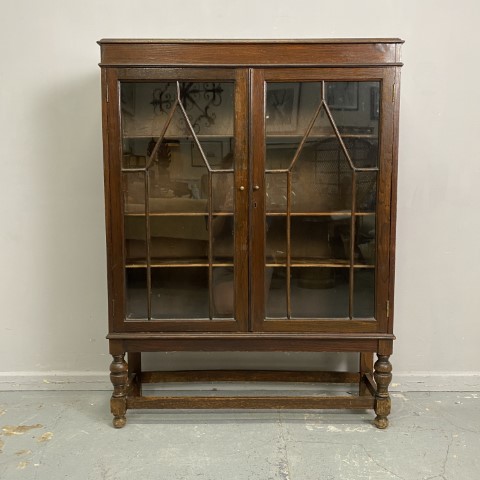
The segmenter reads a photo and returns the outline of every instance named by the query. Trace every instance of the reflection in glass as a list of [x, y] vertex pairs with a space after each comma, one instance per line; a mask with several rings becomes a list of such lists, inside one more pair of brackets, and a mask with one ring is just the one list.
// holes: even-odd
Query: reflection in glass
[[164, 216], [154, 216], [150, 218], [150, 235], [151, 239], [150, 252], [152, 263], [189, 263], [187, 262], [199, 263], [208, 261], [208, 236], [206, 216]]
[[148, 317], [147, 310], [147, 277], [145, 268], [128, 268], [126, 271], [125, 281], [126, 281], [125, 289], [126, 297], [126, 320], [139, 319], [145, 319]]
[[377, 172], [373, 171], [368, 171], [364, 172], [357, 172], [356, 175], [357, 179], [356, 194], [356, 212], [375, 212], [376, 208], [377, 184]]
[[234, 310], [234, 271], [233, 267], [215, 267], [212, 274], [213, 306], [213, 318], [232, 318]]
[[326, 268], [300, 267], [302, 268], [291, 268], [291, 309], [293, 318], [346, 318], [349, 314], [349, 277], [347, 268]]
[[232, 263], [234, 255], [234, 219], [233, 215], [222, 215], [220, 216], [213, 216], [212, 220], [213, 262], [216, 263]]
[[233, 173], [212, 173], [212, 192], [213, 212], [233, 212], [234, 208], [234, 174]]
[[128, 264], [145, 261], [147, 249], [146, 244], [145, 202], [145, 176], [143, 172], [130, 172], [123, 174], [123, 192], [124, 210], [126, 215], [124, 221], [124, 231], [126, 258], [126, 263]]
[[286, 262], [287, 250], [287, 225], [286, 216], [267, 216], [266, 225], [266, 246], [265, 255], [267, 264], [282, 264]]
[[356, 220], [356, 228], [355, 232], [356, 236], [355, 241], [355, 264], [371, 265], [375, 265], [376, 255], [376, 230], [375, 215], [365, 215], [363, 216], [358, 216]]
[[144, 215], [130, 215], [125, 217], [124, 223], [124, 227], [126, 258], [126, 264], [145, 264], [146, 254], [147, 254], [146, 241], [146, 224]]
[[[325, 123], [326, 114], [321, 122], [323, 131], [330, 132], [331, 137], [321, 140], [310, 137], [305, 142], [297, 161], [292, 171], [292, 212], [324, 212], [349, 211], [352, 207], [348, 200], [351, 196], [352, 171], [339, 141], [334, 135], [333, 129], [329, 123]], [[322, 119], [323, 109], [317, 119]]]
[[124, 207], [124, 212], [128, 214], [145, 214], [145, 176], [144, 172], [130, 172], [123, 174], [123, 185]]
[[135, 299], [141, 290], [144, 300], [141, 318], [148, 317], [147, 289], [151, 283], [151, 314], [153, 319], [233, 317], [234, 175], [233, 135], [234, 127], [234, 82], [156, 82], [134, 83], [122, 82], [121, 87], [122, 135], [122, 167], [124, 171], [124, 206], [127, 267], [136, 267], [136, 273], [127, 272], [127, 297]]
[[278, 212], [286, 212], [287, 206], [287, 173], [266, 173], [266, 209], [267, 213]]
[[[266, 271], [276, 265], [274, 276], [285, 267], [285, 296], [290, 292], [290, 300], [284, 304], [293, 318], [347, 318], [358, 313], [348, 311], [356, 298], [350, 298], [350, 278], [353, 282], [352, 295], [368, 286], [374, 292], [374, 270], [376, 247], [375, 216], [377, 189], [377, 172], [358, 169], [377, 169], [379, 153], [380, 82], [324, 82], [322, 99], [322, 82], [304, 82], [300, 83], [268, 83], [266, 93]], [[267, 295], [266, 304], [272, 300]], [[351, 198], [355, 187], [355, 199]]]
[[357, 318], [373, 318], [375, 315], [375, 270], [373, 269], [360, 268], [362, 269], [355, 269], [354, 276], [354, 301], [353, 316]]
[[209, 310], [208, 275], [208, 268], [198, 267], [186, 267], [182, 268], [152, 268], [152, 317], [160, 319], [165, 318], [209, 318]]
[[295, 82], [291, 83], [277, 82], [268, 82], [266, 90], [266, 136], [286, 134], [303, 136], [310, 120], [321, 101], [321, 82]]
[[370, 82], [326, 82], [326, 100], [337, 127], [343, 139], [355, 167], [378, 167], [378, 145], [380, 105], [379, 101], [380, 81]]
[[122, 82], [120, 87], [121, 93], [122, 132], [124, 137], [147, 137], [158, 136], [164, 127], [168, 118], [168, 114], [174, 106], [176, 95], [176, 86], [174, 82], [140, 83]]
[[274, 268], [270, 267], [265, 269], [265, 298], [266, 310], [265, 314], [267, 318], [287, 318], [287, 305], [286, 268]]
[[295, 217], [291, 219], [291, 252], [292, 262], [299, 261], [327, 260], [331, 258], [329, 242], [329, 226], [324, 217], [305, 217]]

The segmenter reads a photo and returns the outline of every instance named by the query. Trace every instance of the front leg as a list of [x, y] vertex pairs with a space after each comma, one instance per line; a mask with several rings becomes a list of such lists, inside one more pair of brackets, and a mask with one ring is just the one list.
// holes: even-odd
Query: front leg
[[375, 363], [374, 368], [374, 378], [377, 385], [377, 391], [375, 397], [375, 402], [374, 407], [376, 415], [374, 422], [377, 428], [382, 429], [386, 429], [389, 423], [387, 418], [391, 410], [391, 402], [388, 390], [388, 387], [392, 378], [392, 366], [389, 360], [390, 355], [384, 355], [378, 354], [378, 359]]
[[128, 366], [124, 359], [125, 354], [112, 355], [113, 360], [110, 366], [110, 378], [114, 388], [110, 403], [111, 407], [111, 411], [114, 416], [113, 425], [116, 428], [122, 428], [126, 423], [126, 418], [125, 414], [127, 409], [126, 396], [128, 380]]

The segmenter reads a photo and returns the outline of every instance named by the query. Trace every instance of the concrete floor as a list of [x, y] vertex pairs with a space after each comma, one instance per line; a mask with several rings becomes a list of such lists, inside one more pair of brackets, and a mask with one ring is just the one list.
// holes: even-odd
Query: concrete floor
[[333, 480], [388, 479], [480, 480], [480, 393], [394, 393], [390, 428], [381, 432], [371, 425], [372, 412], [363, 412], [247, 411], [129, 412], [127, 426], [121, 430], [113, 430], [109, 410], [109, 391], [57, 392], [0, 392], [0, 480], [36, 479], [120, 480], [124, 479], [287, 480]]

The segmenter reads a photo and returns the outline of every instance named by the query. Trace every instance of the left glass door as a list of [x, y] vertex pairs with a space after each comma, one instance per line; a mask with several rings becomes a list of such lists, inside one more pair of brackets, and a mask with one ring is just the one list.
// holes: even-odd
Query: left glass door
[[241, 72], [205, 72], [189, 70], [176, 72], [168, 78], [124, 79], [118, 83], [120, 141], [121, 145], [120, 166], [123, 268], [123, 322], [135, 330], [147, 321], [149, 330], [244, 330], [247, 320], [242, 305], [247, 303], [241, 298], [247, 290], [247, 272], [239, 266], [247, 263], [239, 246], [247, 244], [247, 230], [238, 219], [247, 214], [247, 191], [238, 187], [246, 183], [246, 142], [244, 138], [246, 115], [241, 113], [246, 111], [246, 85]]

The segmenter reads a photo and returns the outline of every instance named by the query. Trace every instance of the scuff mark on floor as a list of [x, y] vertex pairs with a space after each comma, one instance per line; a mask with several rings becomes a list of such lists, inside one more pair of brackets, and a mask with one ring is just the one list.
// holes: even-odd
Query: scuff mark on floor
[[0, 416], [4, 415], [5, 414], [7, 410], [2, 408], [0, 408]]
[[21, 425], [17, 426], [7, 425], [2, 428], [3, 434], [6, 436], [22, 435], [26, 432], [33, 429], [41, 428], [44, 426], [40, 424], [35, 424], [33, 425]]
[[3, 448], [5, 444], [3, 440], [0, 439], [0, 453], [4, 452], [3, 451]]
[[33, 452], [30, 450], [24, 450], [26, 449], [15, 452], [15, 455], [19, 456], [31, 454]]
[[39, 437], [37, 441], [40, 442], [45, 442], [51, 440], [53, 437], [53, 433], [51, 432], [45, 432], [44, 434]]
[[341, 432], [342, 430], [334, 426], [328, 426], [327, 429], [328, 432]]
[[17, 469], [22, 470], [26, 468], [28, 464], [28, 462], [24, 461], [25, 462], [21, 462], [17, 465]]

